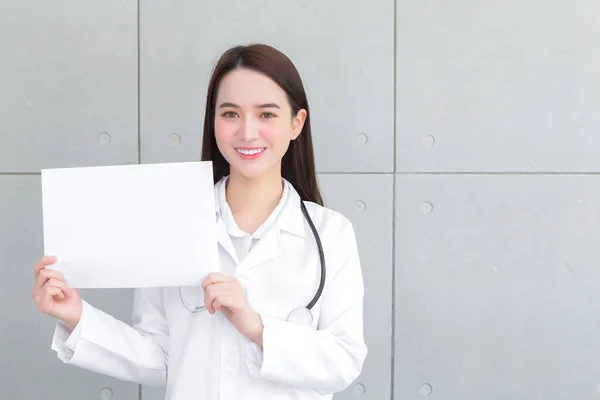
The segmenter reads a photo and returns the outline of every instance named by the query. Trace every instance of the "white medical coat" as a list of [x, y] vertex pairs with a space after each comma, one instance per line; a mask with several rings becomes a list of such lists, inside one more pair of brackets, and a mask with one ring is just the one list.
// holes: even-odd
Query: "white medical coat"
[[[240, 263], [221, 217], [217, 224], [219, 247], [219, 272], [234, 276], [244, 285], [249, 304], [261, 316], [263, 323], [263, 349], [237, 331], [221, 313], [191, 313], [182, 305], [178, 287], [135, 289], [132, 326], [120, 321], [84, 301], [81, 320], [72, 333], [60, 320], [56, 325], [52, 347], [63, 362], [120, 379], [151, 386], [166, 385], [166, 400], [207, 400], [332, 399], [332, 394], [348, 387], [360, 374], [367, 351], [363, 336], [363, 281], [355, 234], [351, 222], [337, 212], [310, 202], [305, 204], [321, 239], [326, 261], [326, 283], [321, 298], [313, 308], [313, 326], [299, 326], [286, 321], [292, 309], [304, 306], [312, 299], [318, 288], [320, 277], [319, 253], [313, 235], [301, 211], [299, 194], [292, 187], [276, 218], [247, 256]], [[184, 290], [189, 305], [203, 305], [202, 288], [188, 287]], [[215, 185], [216, 196], [224, 180]]]

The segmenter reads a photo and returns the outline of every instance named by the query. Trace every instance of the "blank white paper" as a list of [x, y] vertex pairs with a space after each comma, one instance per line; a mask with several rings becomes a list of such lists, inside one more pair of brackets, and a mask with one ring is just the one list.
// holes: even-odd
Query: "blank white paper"
[[57, 263], [47, 268], [60, 271], [71, 288], [119, 288], [189, 286], [199, 285], [209, 272], [219, 271], [212, 162], [182, 162], [155, 164], [46, 169], [41, 170], [43, 213], [44, 254], [57, 257]]

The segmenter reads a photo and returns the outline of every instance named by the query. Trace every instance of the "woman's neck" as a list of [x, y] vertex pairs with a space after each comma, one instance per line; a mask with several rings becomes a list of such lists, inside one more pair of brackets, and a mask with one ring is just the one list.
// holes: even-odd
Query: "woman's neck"
[[268, 217], [280, 202], [283, 190], [282, 178], [280, 172], [274, 173], [268, 173], [260, 177], [251, 179], [242, 176], [232, 171], [228, 179], [226, 190], [226, 200], [239, 227], [244, 231], [248, 233], [254, 232]]

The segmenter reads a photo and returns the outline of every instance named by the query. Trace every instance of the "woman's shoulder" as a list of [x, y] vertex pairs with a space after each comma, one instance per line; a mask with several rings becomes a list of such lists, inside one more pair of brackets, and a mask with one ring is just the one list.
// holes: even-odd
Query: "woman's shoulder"
[[341, 212], [337, 210], [311, 202], [305, 201], [306, 208], [312, 219], [321, 241], [328, 267], [328, 273], [330, 277], [334, 277], [338, 275], [342, 269], [347, 269], [360, 272], [360, 258], [358, 248], [358, 243], [353, 224], [350, 219]]
[[318, 230], [323, 230], [329, 232], [342, 232], [350, 230], [353, 234], [353, 225], [350, 219], [340, 211], [332, 208], [309, 201], [303, 201], [310, 216]]

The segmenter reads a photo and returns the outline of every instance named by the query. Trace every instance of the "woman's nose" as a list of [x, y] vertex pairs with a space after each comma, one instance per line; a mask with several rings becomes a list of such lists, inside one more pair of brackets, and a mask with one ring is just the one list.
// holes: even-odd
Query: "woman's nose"
[[239, 133], [240, 137], [245, 140], [248, 141], [255, 139], [259, 137], [258, 128], [258, 124], [251, 118], [245, 118], [240, 128]]

